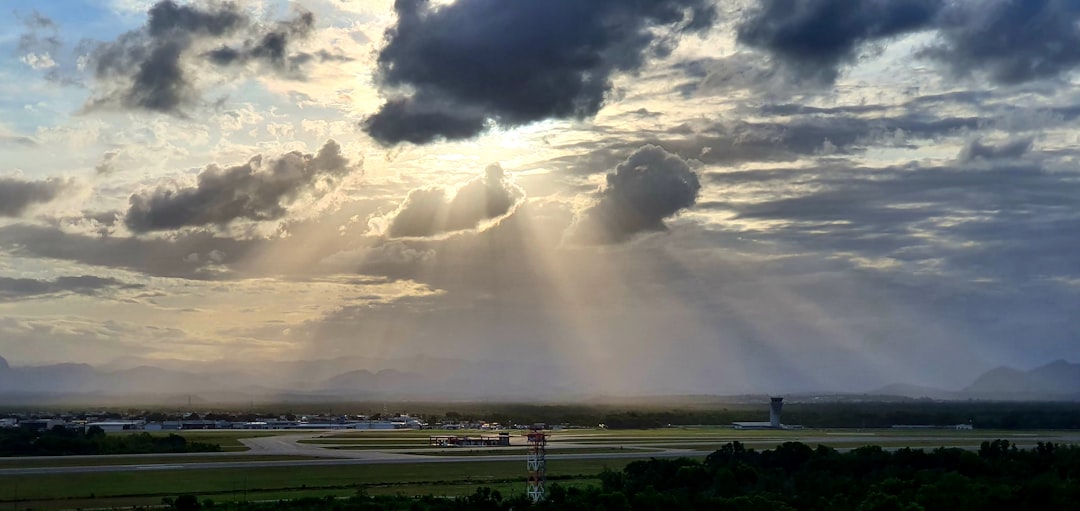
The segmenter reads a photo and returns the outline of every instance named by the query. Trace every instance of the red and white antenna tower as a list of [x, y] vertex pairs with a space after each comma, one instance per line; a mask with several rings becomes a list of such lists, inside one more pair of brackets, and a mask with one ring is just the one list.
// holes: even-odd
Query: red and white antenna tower
[[541, 431], [539, 427], [534, 427], [527, 435], [528, 444], [527, 459], [528, 478], [527, 483], [527, 493], [534, 503], [544, 499], [545, 495], [546, 467], [546, 450], [547, 434]]

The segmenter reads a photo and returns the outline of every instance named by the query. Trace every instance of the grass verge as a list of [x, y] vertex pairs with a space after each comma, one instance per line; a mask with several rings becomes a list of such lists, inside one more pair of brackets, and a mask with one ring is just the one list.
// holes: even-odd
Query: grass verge
[[132, 456], [68, 457], [42, 457], [31, 459], [10, 460], [0, 458], [0, 468], [72, 467], [93, 466], [173, 464], [215, 462], [252, 461], [274, 461], [323, 459], [318, 457], [282, 455], [252, 455], [238, 456], [216, 455], [167, 456], [157, 455], [136, 455]]
[[[340, 491], [371, 487], [385, 487], [414, 485], [431, 486], [487, 485], [502, 482], [511, 483], [522, 480], [526, 474], [523, 461], [463, 462], [293, 467], [230, 468], [197, 470], [131, 471], [102, 473], [46, 474], [22, 476], [6, 476], [0, 480], [0, 507], [65, 509], [74, 508], [110, 507], [119, 499], [147, 498], [154, 504], [162, 497], [189, 493], [198, 495], [200, 499], [224, 495], [242, 495], [246, 492], [249, 498], [285, 491]], [[548, 477], [553, 481], [594, 477], [606, 467], [617, 471], [634, 459], [563, 460], [548, 462]]]

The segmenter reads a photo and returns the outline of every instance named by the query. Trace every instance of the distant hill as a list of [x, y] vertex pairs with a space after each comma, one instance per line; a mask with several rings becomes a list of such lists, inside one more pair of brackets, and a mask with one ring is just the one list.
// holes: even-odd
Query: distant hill
[[[423, 357], [380, 359], [356, 357], [249, 364], [128, 358], [103, 366], [70, 363], [38, 366], [12, 366], [0, 356], [0, 404], [45, 402], [100, 402], [126, 396], [146, 403], [183, 402], [195, 395], [209, 402], [252, 402], [268, 399], [308, 401], [367, 398], [439, 399], [553, 399], [573, 401], [592, 398], [617, 399], [618, 395], [605, 393], [561, 367], [509, 361], [499, 362]], [[892, 384], [864, 394], [838, 392], [808, 395], [807, 399], [837, 401], [890, 399], [1080, 401], [1080, 365], [1061, 360], [1029, 370], [1001, 367], [985, 372], [965, 388], [953, 390], [906, 384]], [[668, 400], [679, 393], [657, 394], [654, 398]], [[742, 400], [737, 396], [726, 396], [725, 402]], [[642, 396], [624, 398], [637, 402]], [[714, 400], [716, 395], [696, 398]], [[799, 393], [788, 393], [794, 399]]]
[[[50, 402], [111, 401], [113, 397], [128, 396], [148, 402], [171, 403], [177, 395], [182, 403], [192, 395], [213, 402], [252, 402], [264, 398], [324, 401], [329, 399], [382, 398], [517, 398], [536, 395], [535, 387], [529, 382], [554, 373], [558, 382], [544, 387], [545, 397], [578, 397], [582, 386], [557, 368], [515, 363], [482, 362], [426, 357], [383, 360], [347, 357], [339, 359], [305, 360], [266, 363], [261, 366], [233, 364], [212, 361], [205, 363], [175, 360], [156, 360], [127, 357], [112, 363], [97, 367], [85, 364], [59, 364], [9, 367], [5, 359], [0, 358], [0, 403], [32, 403], [36, 397]], [[521, 376], [531, 377], [531, 381], [520, 381]]]
[[425, 381], [421, 382], [420, 375], [388, 369], [376, 373], [366, 370], [358, 370], [346, 372], [325, 380], [319, 387], [328, 390], [336, 390], [346, 392], [374, 392], [415, 391], [418, 383], [429, 384]]
[[1063, 360], [1058, 360], [1049, 364], [1026, 371], [1004, 366], [992, 369], [977, 377], [973, 383], [962, 389], [954, 391], [904, 384], [892, 384], [876, 390], [871, 394], [946, 400], [955, 399], [1002, 400], [1057, 400], [1080, 401], [1080, 365]]
[[987, 398], [995, 396], [1005, 399], [1030, 399], [1034, 396], [1052, 399], [1080, 399], [1080, 364], [1073, 364], [1063, 360], [1058, 360], [1049, 364], [1027, 371], [1022, 371], [1007, 367], [1001, 367], [990, 370], [979, 377], [961, 392], [967, 396]]

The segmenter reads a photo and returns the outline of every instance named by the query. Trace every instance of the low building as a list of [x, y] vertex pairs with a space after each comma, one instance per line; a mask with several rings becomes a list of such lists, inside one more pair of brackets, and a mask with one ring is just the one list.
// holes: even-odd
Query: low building
[[65, 426], [67, 425], [66, 421], [59, 419], [34, 419], [18, 422], [19, 427], [30, 429], [36, 431], [42, 431], [49, 430], [57, 426]]
[[435, 447], [487, 447], [510, 446], [510, 437], [509, 433], [501, 433], [497, 435], [466, 436], [450, 435], [433, 435], [429, 437], [429, 445]]
[[100, 427], [105, 433], [138, 430], [143, 430], [145, 425], [144, 421], [103, 421], [99, 422], [91, 422], [86, 424], [84, 428], [88, 429], [92, 427]]

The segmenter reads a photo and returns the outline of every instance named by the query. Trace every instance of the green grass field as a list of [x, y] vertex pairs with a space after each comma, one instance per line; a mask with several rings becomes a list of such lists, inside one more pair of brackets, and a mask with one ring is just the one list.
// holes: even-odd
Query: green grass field
[[[523, 486], [525, 471], [524, 462], [487, 462], [479, 461], [418, 464], [291, 467], [271, 467], [251, 469], [220, 469], [169, 471], [133, 471], [127, 472], [6, 476], [0, 479], [0, 507], [12, 506], [16, 509], [53, 509], [92, 508], [157, 504], [161, 498], [188, 493], [217, 500], [242, 499], [258, 500], [279, 498], [282, 493], [300, 492], [304, 495], [348, 495], [363, 487], [370, 493], [455, 495], [469, 493], [479, 485]], [[548, 477], [553, 481], [590, 479], [605, 468], [620, 469], [631, 459], [610, 460], [572, 460], [548, 462]]]
[[[378, 485], [366, 487], [365, 492], [370, 495], [397, 495], [412, 496], [435, 495], [451, 497], [468, 495], [474, 493], [476, 489], [482, 486], [498, 491], [505, 496], [510, 496], [525, 493], [525, 482], [521, 480], [484, 483], [432, 484], [406, 484]], [[598, 478], [572, 478], [570, 479], [560, 479], [552, 483], [567, 487], [580, 487], [601, 484]]]
[[17, 460], [0, 458], [0, 468], [66, 467], [89, 466], [127, 465], [141, 465], [241, 461], [276, 461], [322, 459], [308, 456], [274, 455], [246, 455], [242, 457], [215, 455], [203, 455], [195, 454], [186, 456], [154, 455], [92, 456], [88, 457], [40, 457], [32, 459], [21, 459]]

